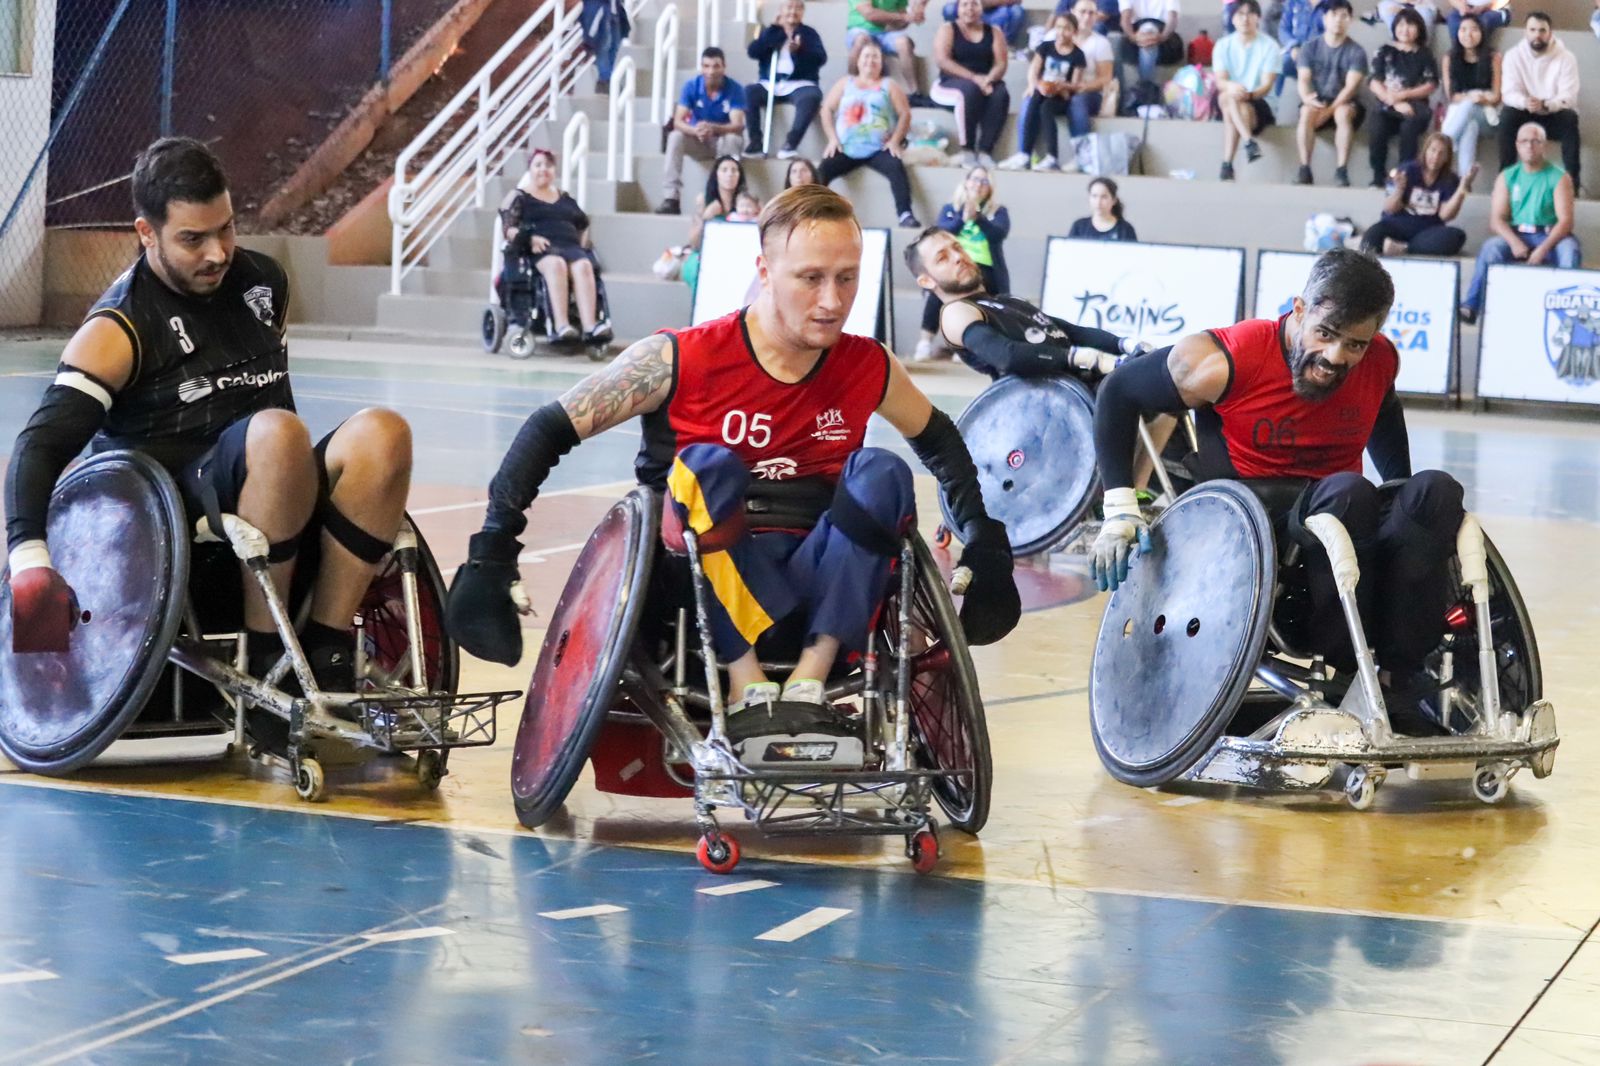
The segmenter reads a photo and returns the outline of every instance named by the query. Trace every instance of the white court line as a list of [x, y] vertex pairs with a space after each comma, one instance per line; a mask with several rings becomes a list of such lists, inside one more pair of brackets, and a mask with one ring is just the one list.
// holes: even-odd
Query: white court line
[[610, 904], [599, 904], [590, 906], [545, 912], [540, 912], [538, 916], [554, 920], [565, 920], [625, 912], [627, 908]]
[[166, 955], [165, 960], [176, 965], [186, 966], [225, 962], [263, 957], [268, 953], [255, 948], [238, 948], [206, 952]]
[[374, 943], [390, 943], [454, 935], [455, 931], [451, 929], [442, 927], [424, 927], [426, 928], [406, 929], [376, 933], [364, 934], [362, 939]]
[[851, 913], [850, 909], [826, 907], [817, 907], [801, 916], [758, 935], [755, 940], [789, 943], [799, 939], [842, 918]]
[[[598, 493], [602, 490], [612, 490], [628, 489], [637, 485], [636, 481], [624, 480], [539, 493], [538, 499], [544, 499], [561, 496]], [[476, 500], [468, 502], [417, 509], [408, 509], [407, 514], [414, 517], [438, 513], [486, 507], [488, 500]]]
[[779, 886], [780, 883], [757, 879], [731, 883], [715, 885], [698, 889], [697, 893], [713, 896], [727, 896]]
[[57, 979], [59, 975], [52, 972], [40, 969], [26, 970], [0, 974], [0, 985], [21, 984], [45, 981]]
[[1193, 795], [1189, 795], [1163, 801], [1160, 805], [1168, 807], [1182, 807], [1204, 802], [1205, 797]]

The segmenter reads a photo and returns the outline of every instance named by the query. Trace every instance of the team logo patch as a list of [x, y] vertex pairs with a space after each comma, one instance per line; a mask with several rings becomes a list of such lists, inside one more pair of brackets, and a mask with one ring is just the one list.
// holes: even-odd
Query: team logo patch
[[1558, 377], [1567, 384], [1583, 387], [1600, 380], [1600, 289], [1592, 285], [1573, 285], [1550, 291], [1545, 296], [1544, 340], [1547, 358]]
[[814, 439], [831, 442], [845, 441], [849, 438], [850, 434], [840, 409], [829, 409], [816, 415], [816, 429], [812, 435]]
[[1046, 331], [1036, 326], [1032, 326], [1027, 328], [1024, 335], [1026, 341], [1031, 344], [1042, 344], [1045, 340], [1047, 335]]
[[759, 461], [754, 466], [753, 470], [758, 477], [768, 480], [782, 480], [796, 476], [798, 468], [795, 461], [786, 457], [778, 457]]
[[209, 378], [202, 376], [186, 380], [178, 386], [178, 396], [181, 403], [193, 403], [210, 395], [215, 391], [215, 387]]
[[273, 320], [273, 305], [272, 292], [269, 286], [259, 285], [248, 289], [244, 295], [244, 300], [260, 322], [271, 327]]

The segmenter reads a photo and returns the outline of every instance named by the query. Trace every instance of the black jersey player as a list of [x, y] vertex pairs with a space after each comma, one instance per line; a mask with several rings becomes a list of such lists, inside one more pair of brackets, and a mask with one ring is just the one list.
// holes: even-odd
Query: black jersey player
[[[225, 176], [215, 156], [198, 141], [171, 137], [152, 144], [138, 159], [131, 180], [141, 254], [98, 301], [64, 350], [56, 378], [15, 443], [4, 487], [17, 651], [65, 651], [72, 592], [51, 565], [45, 535], [50, 493], [63, 468], [83, 449], [133, 448], [152, 456], [174, 475], [192, 522], [204, 515], [234, 512], [268, 537], [272, 578], [285, 591], [303, 541], [315, 536], [320, 559], [309, 622], [301, 638], [320, 685], [333, 692], [353, 688], [348, 623], [401, 521], [411, 470], [410, 428], [397, 413], [379, 409], [361, 410], [316, 444], [294, 410], [284, 341], [289, 294], [285, 272], [272, 258], [235, 246], [234, 216]], [[282, 653], [260, 588], [246, 581], [244, 615], [253, 667]]]

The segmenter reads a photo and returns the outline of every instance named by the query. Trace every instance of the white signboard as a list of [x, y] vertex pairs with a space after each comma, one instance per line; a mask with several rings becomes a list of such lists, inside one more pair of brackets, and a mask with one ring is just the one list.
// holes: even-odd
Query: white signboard
[[[1380, 259], [1395, 283], [1396, 299], [1383, 331], [1394, 343], [1400, 357], [1400, 369], [1396, 384], [1397, 391], [1419, 394], [1454, 395], [1457, 295], [1459, 288], [1459, 264], [1448, 260], [1398, 257]], [[1315, 254], [1300, 252], [1261, 251], [1258, 255], [1253, 317], [1274, 319], [1292, 309], [1292, 298], [1302, 292]]]
[[1041, 307], [1048, 314], [1081, 325], [1145, 341], [1156, 347], [1168, 346], [1187, 334], [1234, 324], [1238, 319], [1243, 278], [1244, 250], [1050, 237], [1047, 249]]
[[1493, 265], [1487, 274], [1487, 296], [1481, 327], [1477, 394], [1482, 397], [1592, 404], [1600, 404], [1600, 271], [1562, 270], [1521, 265]]
[[[706, 224], [701, 250], [701, 265], [693, 300], [692, 325], [698, 325], [737, 310], [754, 301], [760, 289], [756, 265], [760, 249], [756, 223], [713, 221]], [[880, 325], [880, 307], [886, 287], [889, 238], [888, 229], [864, 228], [860, 281], [856, 298], [844, 328], [847, 333], [888, 340]]]

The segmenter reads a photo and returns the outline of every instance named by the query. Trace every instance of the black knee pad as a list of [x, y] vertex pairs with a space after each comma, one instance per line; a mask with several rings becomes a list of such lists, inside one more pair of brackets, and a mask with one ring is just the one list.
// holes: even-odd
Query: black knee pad
[[371, 565], [376, 565], [392, 550], [392, 544], [363, 530], [346, 516], [329, 500], [324, 500], [319, 511], [322, 528], [337, 542], [358, 559]]

